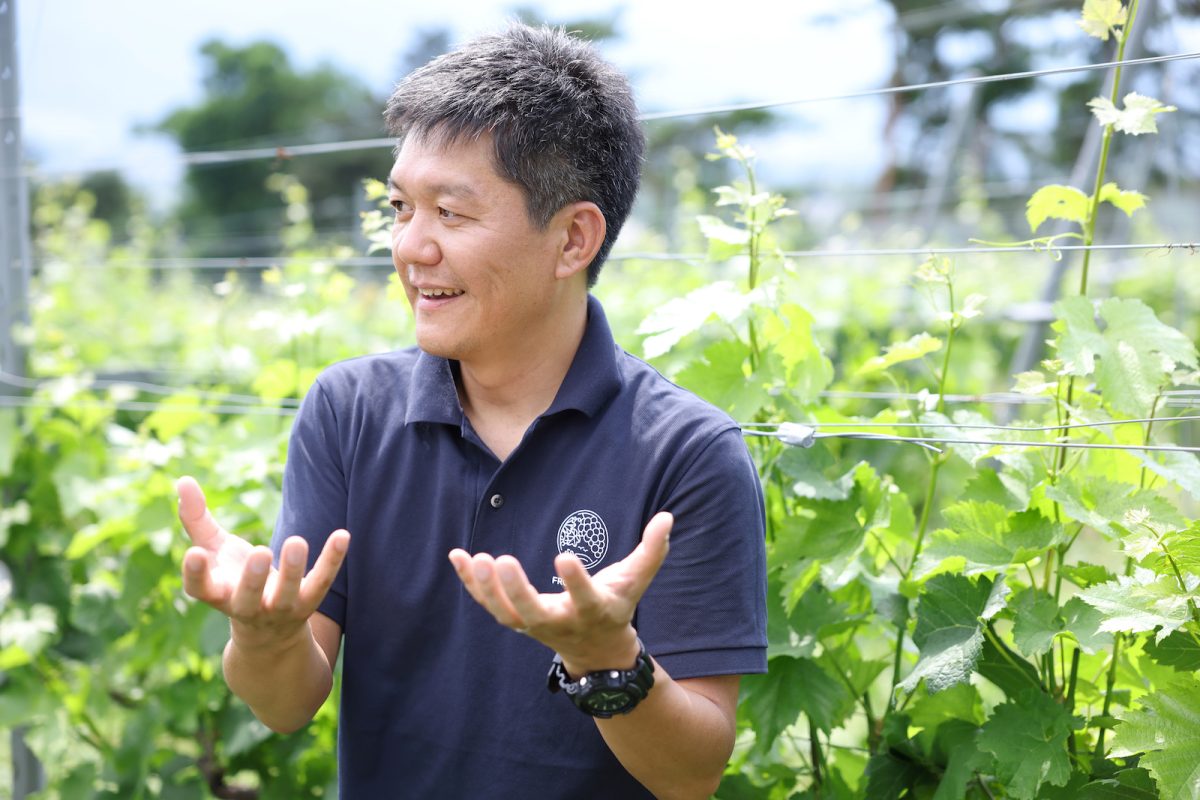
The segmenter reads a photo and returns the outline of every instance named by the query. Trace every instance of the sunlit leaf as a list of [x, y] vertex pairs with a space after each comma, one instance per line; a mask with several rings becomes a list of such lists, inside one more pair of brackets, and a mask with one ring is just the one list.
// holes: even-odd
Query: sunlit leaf
[[1126, 22], [1128, 11], [1120, 0], [1085, 0], [1079, 25], [1088, 35], [1107, 41], [1115, 28], [1123, 26]]
[[[1078, 596], [1100, 611], [1105, 618], [1098, 629], [1107, 632], [1146, 632], [1158, 629], [1157, 637], [1160, 641], [1190, 620], [1189, 595], [1181, 592], [1174, 576], [1158, 575], [1148, 570], [1136, 569], [1133, 576], [1120, 576], [1114, 581], [1084, 590]], [[1194, 583], [1190, 590], [1196, 589]]]
[[1108, 182], [1102, 188], [1100, 194], [1100, 202], [1108, 202], [1130, 217], [1138, 210], [1145, 207], [1148, 198], [1142, 193], [1130, 190], [1126, 191], [1120, 190], [1117, 184], [1113, 182]]
[[943, 344], [941, 340], [926, 333], [922, 332], [905, 341], [894, 343], [885, 347], [882, 355], [874, 357], [866, 361], [856, 372], [857, 376], [866, 375], [886, 369], [897, 364], [921, 358], [930, 353], [940, 350]]
[[1026, 217], [1032, 231], [1036, 233], [1039, 227], [1048, 219], [1058, 219], [1083, 225], [1088, 217], [1089, 199], [1085, 193], [1073, 187], [1055, 184], [1040, 187], [1027, 202]]
[[[1088, 105], [1102, 126], [1112, 125], [1116, 131], [1133, 135], [1139, 135], [1145, 133], [1157, 133], [1156, 115], [1176, 111], [1176, 107], [1165, 105], [1156, 99], [1132, 92], [1123, 97], [1124, 109], [1119, 109], [1107, 98], [1097, 97], [1089, 101]], [[1102, 194], [1101, 199], [1107, 199]]]

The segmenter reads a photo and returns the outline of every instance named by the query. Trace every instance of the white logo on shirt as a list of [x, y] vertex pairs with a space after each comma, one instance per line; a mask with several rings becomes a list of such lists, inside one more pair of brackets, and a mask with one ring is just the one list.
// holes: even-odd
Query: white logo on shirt
[[589, 510], [578, 510], [567, 516], [560, 525], [557, 536], [557, 544], [559, 552], [572, 552], [579, 558], [585, 568], [589, 570], [598, 564], [607, 553], [609, 538], [605, 523], [599, 515]]

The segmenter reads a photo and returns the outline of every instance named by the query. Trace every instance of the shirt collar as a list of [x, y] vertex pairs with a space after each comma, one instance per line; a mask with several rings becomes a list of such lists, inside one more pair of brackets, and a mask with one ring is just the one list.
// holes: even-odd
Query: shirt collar
[[[620, 389], [619, 352], [600, 302], [589, 294], [587, 301], [587, 324], [579, 348], [552, 404], [542, 416], [546, 417], [568, 410], [576, 410], [590, 417], [596, 415]], [[464, 417], [458, 396], [451, 361], [420, 351], [410, 379], [409, 400], [404, 423], [427, 422], [461, 425]]]

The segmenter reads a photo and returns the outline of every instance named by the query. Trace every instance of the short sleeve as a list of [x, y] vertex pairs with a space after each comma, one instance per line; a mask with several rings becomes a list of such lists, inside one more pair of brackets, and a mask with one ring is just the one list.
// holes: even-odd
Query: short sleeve
[[[332, 405], [320, 381], [314, 383], [301, 405], [291, 431], [284, 474], [282, 507], [275, 526], [271, 547], [277, 562], [283, 541], [292, 536], [302, 536], [309, 544], [308, 569], [312, 568], [328, 537], [335, 530], [347, 527], [347, 488], [342, 462], [337, 422]], [[327, 595], [317, 609], [344, 628], [347, 591], [347, 564], [344, 563]]]
[[765, 529], [762, 489], [756, 469], [738, 428], [723, 430], [681, 466], [660, 507], [672, 513], [675, 520], [666, 561], [639, 604], [635, 626], [650, 652], [674, 678], [766, 672], [767, 635]]

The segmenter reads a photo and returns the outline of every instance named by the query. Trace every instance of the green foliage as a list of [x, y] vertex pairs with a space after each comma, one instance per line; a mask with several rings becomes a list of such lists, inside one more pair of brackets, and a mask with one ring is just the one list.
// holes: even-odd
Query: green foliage
[[1116, 728], [1114, 750], [1116, 755], [1144, 753], [1140, 761], [1156, 780], [1162, 797], [1172, 800], [1195, 800], [1200, 797], [1200, 727], [1200, 684], [1195, 679], [1177, 678], [1142, 699], [1140, 708], [1129, 711]]
[[[289, 736], [272, 736], [225, 687], [219, 662], [229, 625], [221, 615], [183, 598], [179, 570], [186, 543], [175, 516], [174, 476], [203, 475], [210, 499], [239, 534], [266, 543], [278, 506], [289, 418], [268, 400], [301, 396], [318, 365], [359, 353], [393, 348], [409, 334], [397, 296], [385, 279], [358, 280], [330, 266], [339, 252], [311, 248], [305, 189], [288, 178], [275, 185], [298, 210], [285, 234], [292, 251], [252, 284], [233, 272], [219, 279], [146, 269], [146, 242], [134, 242], [122, 250], [132, 269], [103, 269], [108, 234], [89, 219], [84, 194], [47, 192], [41, 196], [37, 245], [44, 268], [35, 281], [30, 341], [31, 367], [43, 380], [26, 409], [0, 408], [0, 558], [11, 573], [11, 595], [0, 600], [0, 726], [28, 728], [28, 742], [47, 768], [47, 796], [70, 798], [320, 797], [334, 793], [335, 697], [305, 731]], [[147, 391], [141, 384], [180, 381], [176, 373], [208, 375], [206, 385], [163, 394]], [[162, 369], [167, 374], [127, 374], [133, 366]]]
[[[1015, 379], [1018, 392], [1044, 401], [1013, 423], [1028, 429], [999, 431], [993, 405], [950, 405], [949, 395], [1008, 389], [1015, 380], [994, 370], [1012, 344], [1005, 283], [983, 265], [960, 277], [944, 258], [917, 265], [911, 293], [897, 286], [914, 268], [881, 261], [872, 278], [796, 265], [782, 255], [785, 201], [757, 184], [752, 151], [721, 131], [714, 157], [740, 174], [715, 192], [714, 208], [689, 231], [715, 261], [700, 267], [628, 262], [610, 265], [599, 287], [621, 342], [752, 429], [789, 435], [748, 438], [762, 477], [767, 513], [769, 672], [743, 679], [736, 746], [719, 798], [1196, 798], [1200, 659], [1200, 463], [1193, 453], [1026, 448], [1015, 442], [1140, 445], [1188, 441], [1193, 429], [1132, 421], [1163, 414], [1166, 393], [1196, 382], [1195, 335], [1168, 324], [1163, 286], [1093, 300], [1085, 291], [1056, 303], [1051, 360]], [[29, 332], [33, 373], [47, 379], [24, 410], [0, 408], [0, 557], [12, 572], [12, 591], [0, 604], [0, 724], [28, 726], [30, 743], [50, 770], [49, 797], [329, 797], [334, 783], [336, 696], [301, 734], [272, 736], [227, 691], [219, 670], [227, 623], [181, 595], [178, 563], [186, 546], [175, 519], [172, 477], [198, 473], [229, 525], [255, 542], [266, 542], [277, 509], [289, 418], [259, 406], [300, 397], [322, 364], [403, 344], [410, 334], [397, 281], [342, 272], [331, 265], [347, 252], [313, 245], [306, 189], [290, 176], [270, 181], [289, 219], [285, 256], [256, 282], [232, 273], [216, 279], [148, 269], [100, 270], [113, 245], [78, 193], [46, 191], [36, 212], [42, 258]], [[1092, 193], [1060, 186], [1041, 190], [1030, 204], [1031, 226], [1064, 219], [1089, 243], [1104, 203], [1132, 215], [1145, 196], [1104, 181], [1102, 163]], [[1133, 14], [1116, 0], [1088, 0], [1083, 18], [1090, 33], [1125, 37]], [[206, 377], [165, 396], [149, 392], [127, 371], [140, 364]], [[363, 228], [375, 246], [386, 245], [386, 217], [368, 210]], [[154, 243], [136, 234], [119, 252], [137, 265]], [[877, 437], [945, 438], [937, 453]], [[916, 399], [876, 400], [879, 389], [897, 389]], [[877, 438], [817, 438], [814, 434], [848, 432]]]
[[[847, 430], [876, 439], [840, 440], [790, 434], [752, 440], [767, 494], [770, 624], [769, 673], [747, 679], [739, 719], [745, 730], [719, 797], [775, 796], [897, 798], [1195, 798], [1200, 657], [1200, 530], [1193, 518], [1200, 493], [1200, 461], [1190, 452], [1031, 449], [1014, 442], [1167, 446], [1188, 434], [1135, 420], [1162, 415], [1167, 393], [1195, 383], [1198, 356], [1193, 338], [1165, 322], [1152, 304], [1136, 296], [1088, 297], [1085, 265], [1080, 293], [1056, 303], [1052, 360], [1016, 379], [1017, 391], [1046, 400], [1045, 413], [1022, 421], [1030, 430], [997, 430], [992, 408], [948, 408], [946, 397], [975, 376], [967, 356], [977, 338], [999, 335], [981, 295], [962, 293], [950, 262], [933, 258], [916, 268], [916, 287], [933, 306], [919, 325], [877, 328], [865, 342], [837, 329], [832, 386], [852, 393], [895, 387], [918, 398], [886, 407], [787, 391], [767, 356], [778, 344], [767, 333], [772, 304], [798, 303], [808, 288], [788, 263], [760, 242], [769, 236], [749, 210], [754, 194], [722, 194], [740, 213], [708, 219], [702, 229], [719, 242], [709, 252], [741, 264], [752, 278], [744, 289], [770, 285], [770, 298], [746, 296], [731, 315], [706, 314], [659, 354], [686, 363], [683, 353], [704, 353], [675, 377], [758, 425], [799, 422], [818, 434]], [[1069, 222], [1076, 230], [1034, 241], [1048, 246], [1064, 234], [1091, 244], [1104, 203], [1129, 216], [1146, 205], [1145, 195], [1104, 181], [1105, 154], [1092, 193], [1059, 184], [1041, 188], [1028, 203], [1029, 223], [1035, 231], [1049, 219]], [[1133, 12], [1117, 1], [1089, 0], [1082, 15], [1088, 32], [1126, 38]], [[1104, 133], [1146, 131], [1161, 104], [1132, 97]], [[939, 454], [892, 449], [877, 438], [909, 434], [948, 440]], [[751, 186], [752, 156], [719, 136], [718, 152], [745, 168]], [[714, 346], [716, 319], [730, 345]], [[830, 353], [814, 340], [810, 361]], [[832, 674], [847, 693], [838, 707]], [[1002, 375], [983, 386], [1012, 386]]]

